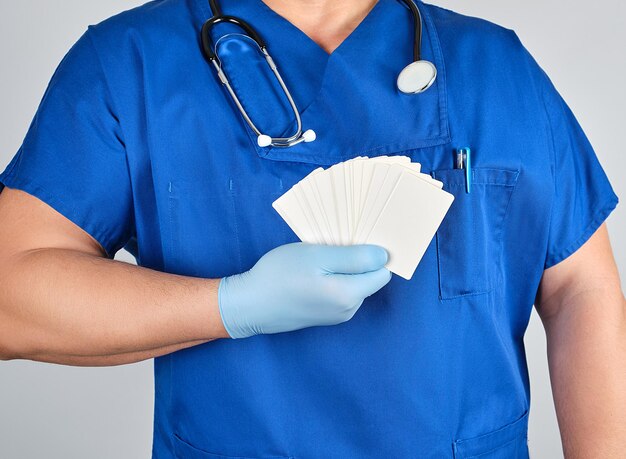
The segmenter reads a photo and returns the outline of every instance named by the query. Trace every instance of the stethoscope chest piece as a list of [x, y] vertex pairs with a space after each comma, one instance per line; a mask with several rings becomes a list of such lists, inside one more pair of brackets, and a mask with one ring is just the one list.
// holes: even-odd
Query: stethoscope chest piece
[[398, 89], [403, 93], [408, 94], [417, 94], [422, 92], [429, 88], [435, 81], [437, 72], [435, 66], [430, 61], [424, 60], [417, 60], [406, 66], [398, 75], [397, 82]]

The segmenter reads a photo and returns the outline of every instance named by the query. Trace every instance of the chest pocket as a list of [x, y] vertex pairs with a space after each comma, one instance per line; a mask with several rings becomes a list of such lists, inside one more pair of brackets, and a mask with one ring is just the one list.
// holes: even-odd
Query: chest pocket
[[448, 300], [468, 295], [476, 295], [488, 293], [495, 289], [501, 282], [501, 272], [502, 230], [511, 197], [517, 182], [519, 171], [491, 168], [473, 168], [471, 193], [465, 193], [465, 171], [461, 169], [445, 169], [432, 171], [431, 175], [444, 183], [444, 189], [456, 196], [454, 201], [436, 234], [436, 242], [438, 261], [440, 300]]
[[229, 195], [233, 208], [234, 227], [232, 237], [236, 239], [239, 270], [242, 272], [249, 269], [266, 253], [272, 249], [281, 245], [299, 240], [280, 216], [272, 207], [272, 203], [287, 191], [288, 184], [281, 179], [276, 177], [253, 180], [248, 183], [244, 180], [234, 178], [229, 181]]

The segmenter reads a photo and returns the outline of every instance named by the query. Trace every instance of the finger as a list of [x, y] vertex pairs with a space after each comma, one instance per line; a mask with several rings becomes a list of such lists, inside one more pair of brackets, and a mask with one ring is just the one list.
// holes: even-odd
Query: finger
[[388, 269], [383, 267], [377, 270], [358, 274], [335, 274], [345, 288], [354, 294], [358, 298], [365, 298], [370, 296], [382, 288], [391, 280], [392, 274]]
[[323, 246], [320, 252], [321, 260], [320, 268], [324, 269], [331, 273], [356, 274], [379, 270], [387, 263], [388, 259], [387, 251], [381, 246], [369, 244], [363, 244], [361, 245], [337, 246]]

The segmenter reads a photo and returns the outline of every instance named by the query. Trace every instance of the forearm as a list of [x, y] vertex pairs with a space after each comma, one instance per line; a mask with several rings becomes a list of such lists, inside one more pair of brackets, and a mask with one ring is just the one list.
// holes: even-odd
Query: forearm
[[52, 363], [75, 366], [98, 367], [122, 365], [139, 362], [145, 360], [161, 356], [190, 347], [212, 341], [208, 340], [192, 341], [174, 345], [161, 347], [154, 349], [127, 353], [96, 356], [52, 355], [54, 354], [39, 354], [31, 356], [31, 360]]
[[559, 313], [544, 320], [548, 343], [548, 355], [552, 385], [565, 455], [567, 459], [619, 458], [626, 449], [626, 318], [624, 298], [619, 289], [607, 290], [598, 289], [585, 291], [565, 299], [558, 309]]
[[0, 292], [0, 349], [5, 358], [22, 358], [83, 365], [95, 365], [128, 363], [149, 358], [213, 339], [227, 337], [219, 313], [217, 302], [218, 279], [205, 279], [169, 274], [76, 251], [61, 249], [41, 249], [21, 253], [2, 261]]

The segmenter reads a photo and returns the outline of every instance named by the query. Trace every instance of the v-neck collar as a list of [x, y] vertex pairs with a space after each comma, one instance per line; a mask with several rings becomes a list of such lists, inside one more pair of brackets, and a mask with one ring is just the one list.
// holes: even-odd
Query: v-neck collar
[[362, 34], [362, 29], [367, 29], [370, 22], [375, 21], [375, 17], [377, 13], [382, 0], [377, 0], [367, 13], [356, 26], [342, 41], [333, 51], [329, 53], [324, 49], [307, 34], [286, 18], [270, 8], [266, 3], [261, 0], [254, 0], [270, 15], [276, 17], [284, 22], [286, 27], [293, 29], [297, 33], [301, 34], [303, 38], [310, 42], [312, 46], [317, 48], [329, 58], [336, 54], [340, 53], [343, 47], [349, 46], [351, 40], [358, 39], [358, 35]]
[[[223, 14], [239, 17], [250, 24], [263, 39], [266, 43], [268, 51], [277, 63], [280, 72], [300, 111], [306, 108], [318, 91], [321, 84], [325, 68], [330, 58], [329, 54], [303, 32], [286, 19], [275, 12], [260, 0], [222, 0], [220, 4]], [[244, 32], [235, 26], [221, 24], [216, 26], [213, 34], [214, 42], [228, 30]], [[192, 0], [201, 6], [202, 15], [205, 21], [212, 16], [208, 0]], [[233, 70], [229, 74], [232, 83], [237, 78], [236, 69], [233, 63]], [[280, 130], [275, 126], [270, 135], [279, 136]], [[303, 56], [307, 56], [304, 65], [293, 65], [293, 63], [301, 63]], [[254, 111], [254, 107], [250, 107], [250, 111]]]
[[[366, 15], [340, 44], [330, 53], [325, 50], [308, 35], [294, 24], [283, 16], [269, 7], [266, 3], [261, 0], [229, 0], [226, 2], [220, 2], [223, 15], [239, 16], [254, 27], [268, 43], [268, 49], [271, 38], [271, 32], [276, 30], [277, 26], [284, 29], [289, 29], [292, 34], [298, 35], [301, 41], [306, 41], [312, 48], [316, 48], [319, 53], [325, 55], [328, 59], [335, 54], [341, 52], [341, 48], [348, 46], [350, 41], [354, 40], [356, 36], [362, 34], [362, 29], [368, 28], [371, 22], [375, 22], [375, 17], [378, 13], [381, 3], [387, 0], [378, 0], [371, 8]], [[208, 0], [193, 0], [199, 3], [200, 9], [206, 20], [214, 14], [210, 8]], [[261, 21], [272, 25], [272, 27], [264, 27]]]
[[[395, 79], [402, 67], [411, 61], [413, 20], [409, 10], [402, 0], [379, 0], [358, 25], [330, 55], [302, 31], [259, 0], [227, 0], [221, 2], [223, 13], [240, 17], [250, 23], [264, 39], [301, 113], [304, 129], [315, 128], [319, 139], [309, 144], [302, 143], [288, 148], [256, 146], [256, 137], [246, 125], [246, 130], [259, 156], [277, 160], [315, 162], [328, 165], [360, 154], [382, 154], [443, 144], [450, 141], [448, 122], [445, 67], [437, 33], [427, 6], [419, 0], [415, 0], [422, 14], [423, 26], [422, 57], [434, 63], [438, 71], [437, 79], [431, 88], [422, 94], [409, 96], [395, 93]], [[228, 74], [244, 91], [243, 98], [256, 102], [246, 107], [252, 118], [273, 122], [268, 133], [274, 136], [292, 134], [294, 125], [293, 116], [274, 119], [266, 113], [258, 113], [263, 107], [263, 97], [278, 97], [271, 94], [244, 93], [251, 75], [234, 58]], [[202, 19], [206, 20], [212, 15], [207, 0], [190, 0], [200, 7]], [[224, 33], [217, 30], [214, 38]], [[378, 116], [373, 108], [378, 104]]]

